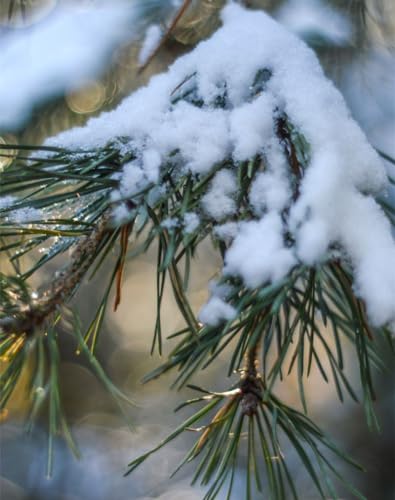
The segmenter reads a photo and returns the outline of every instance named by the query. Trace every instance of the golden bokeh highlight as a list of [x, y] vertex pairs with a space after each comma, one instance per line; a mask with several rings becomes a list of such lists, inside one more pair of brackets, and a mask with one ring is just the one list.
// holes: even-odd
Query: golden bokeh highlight
[[1, 146], [6, 145], [17, 145], [17, 138], [11, 134], [7, 134], [0, 136], [0, 172], [10, 165], [14, 160], [17, 154], [17, 150], [15, 149], [2, 148]]
[[4, 409], [0, 410], [0, 424], [6, 421], [8, 421], [7, 420], [9, 416], [9, 410], [6, 408], [2, 408]]
[[65, 96], [66, 103], [70, 110], [78, 114], [86, 114], [95, 112], [102, 107], [106, 98], [106, 88], [103, 83], [97, 81], [87, 83], [82, 89], [71, 92]]
[[[26, 417], [31, 403], [27, 396], [34, 363], [34, 358], [30, 355], [27, 359], [17, 383], [17, 385], [12, 397], [7, 402], [7, 407], [2, 408], [0, 411], [0, 424], [13, 419], [13, 418]], [[13, 334], [10, 339], [10, 343], [8, 348], [4, 354], [0, 357], [0, 377], [8, 368], [12, 357], [18, 354], [22, 349], [26, 347], [27, 338], [25, 333], [19, 337]], [[0, 498], [2, 498], [1, 493]]]

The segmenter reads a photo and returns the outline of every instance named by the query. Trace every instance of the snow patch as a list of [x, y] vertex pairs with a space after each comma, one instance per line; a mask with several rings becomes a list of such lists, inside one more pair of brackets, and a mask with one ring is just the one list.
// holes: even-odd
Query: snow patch
[[237, 313], [235, 309], [218, 296], [212, 296], [208, 301], [202, 308], [199, 313], [198, 317], [200, 321], [204, 324], [212, 326], [218, 326], [222, 322], [231, 320], [235, 318]]
[[139, 53], [138, 61], [141, 66], [145, 64], [158, 45], [162, 36], [162, 32], [161, 28], [157, 25], [152, 25], [147, 28], [144, 40]]
[[200, 223], [200, 219], [198, 215], [194, 212], [188, 212], [184, 214], [184, 216], [183, 221], [185, 233], [189, 234], [194, 232], [198, 227]]
[[225, 256], [224, 275], [241, 276], [247, 287], [256, 288], [268, 282], [275, 282], [285, 277], [290, 270], [297, 262], [292, 250], [285, 247], [283, 239], [283, 225], [280, 216], [273, 212], [266, 215], [259, 221], [251, 221], [240, 224], [240, 230]]
[[206, 213], [215, 220], [220, 220], [234, 213], [236, 209], [234, 198], [237, 188], [235, 177], [231, 171], [223, 169], [216, 174], [212, 182], [210, 190], [207, 193], [202, 200], [202, 205]]

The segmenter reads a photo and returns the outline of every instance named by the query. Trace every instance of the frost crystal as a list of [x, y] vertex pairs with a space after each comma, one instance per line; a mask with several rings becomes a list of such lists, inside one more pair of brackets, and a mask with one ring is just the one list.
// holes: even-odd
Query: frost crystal
[[[22, 224], [27, 223], [31, 221], [43, 219], [42, 211], [31, 207], [23, 207], [21, 208], [16, 208], [12, 210], [8, 211], [7, 215], [5, 219], [6, 221], [18, 224]], [[0, 198], [0, 210], [13, 208], [13, 204], [14, 205], [18, 204], [19, 199], [13, 196], [5, 196]]]
[[[50, 140], [48, 144], [90, 149], [99, 147], [119, 137], [130, 138], [141, 157], [125, 165], [120, 184], [121, 196], [132, 196], [144, 183], [161, 182], [161, 168], [171, 158], [183, 173], [198, 179], [214, 170], [210, 189], [203, 195], [201, 208], [205, 217], [213, 226], [213, 232], [227, 243], [224, 274], [241, 277], [247, 287], [255, 287], [281, 279], [298, 263], [313, 265], [326, 257], [328, 250], [339, 246], [351, 260], [355, 277], [356, 292], [365, 300], [370, 318], [376, 326], [395, 319], [395, 247], [390, 225], [373, 197], [386, 187], [386, 173], [381, 161], [350, 114], [341, 95], [325, 76], [313, 51], [263, 12], [249, 11], [231, 3], [222, 12], [223, 26], [208, 40], [201, 43], [190, 53], [176, 61], [166, 73], [154, 77], [149, 84], [129, 97], [114, 111], [90, 120], [86, 126], [68, 131]], [[298, 134], [305, 142], [306, 157], [298, 160], [303, 169], [298, 178], [291, 170], [281, 126], [282, 119], [293, 126], [287, 133]], [[238, 220], [237, 195], [246, 171], [255, 165], [256, 157], [260, 158], [259, 170], [253, 178], [249, 190], [250, 220]], [[223, 298], [214, 295], [200, 314], [201, 319], [211, 324], [231, 318], [234, 312]]]
[[29, 207], [25, 207], [23, 208], [17, 209], [10, 213], [9, 218], [10, 221], [18, 224], [22, 224], [37, 220], [41, 220], [43, 217], [41, 210]]

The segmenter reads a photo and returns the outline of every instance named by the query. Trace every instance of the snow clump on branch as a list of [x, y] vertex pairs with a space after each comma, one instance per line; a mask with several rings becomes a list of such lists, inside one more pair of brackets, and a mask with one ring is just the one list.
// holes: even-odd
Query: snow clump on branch
[[[365, 301], [371, 323], [381, 325], [395, 319], [395, 245], [389, 222], [373, 197], [386, 188], [386, 172], [379, 158], [350, 114], [341, 95], [325, 76], [313, 51], [263, 12], [250, 11], [231, 3], [222, 12], [223, 26], [209, 40], [201, 42], [193, 51], [176, 61], [166, 73], [154, 77], [148, 85], [126, 98], [117, 109], [90, 120], [85, 127], [70, 130], [48, 141], [50, 145], [85, 149], [98, 148], [120, 137], [129, 137], [131, 147], [140, 154], [134, 165], [126, 164], [120, 184], [122, 193], [132, 193], [153, 182], [161, 183], [161, 169], [171, 157], [182, 171], [198, 178], [211, 172], [216, 173], [202, 201], [202, 216], [211, 218], [214, 234], [227, 236], [224, 274], [242, 278], [247, 287], [257, 287], [282, 279], [298, 264], [314, 265], [327, 258], [332, 249], [340, 249], [353, 266], [355, 292]], [[239, 221], [236, 201], [238, 185], [236, 181], [241, 164], [259, 155], [265, 168], [253, 178], [249, 191], [250, 219]], [[288, 124], [287, 133], [302, 136], [308, 154], [300, 171], [292, 171], [296, 159], [281, 133], [281, 119]], [[232, 317], [234, 312], [226, 307], [226, 300], [215, 296], [202, 312], [202, 319], [214, 324]], [[159, 161], [145, 161], [146, 151]]]

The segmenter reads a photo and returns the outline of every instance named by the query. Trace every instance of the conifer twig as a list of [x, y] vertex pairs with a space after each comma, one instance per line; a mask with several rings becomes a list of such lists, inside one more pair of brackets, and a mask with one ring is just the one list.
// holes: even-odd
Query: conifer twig
[[[262, 340], [260, 336], [257, 341], [252, 346], [248, 348], [244, 356], [244, 366], [241, 371], [240, 389], [242, 396], [241, 403], [242, 413], [250, 417], [257, 413], [258, 406], [262, 401], [262, 378], [259, 372], [259, 361], [258, 357]], [[260, 316], [258, 315], [254, 323], [252, 333], [260, 320]]]
[[70, 263], [61, 271], [57, 273], [54, 280], [48, 288], [42, 292], [38, 298], [32, 299], [31, 303], [25, 306], [14, 316], [10, 316], [0, 319], [0, 330], [5, 333], [20, 334], [32, 334], [36, 328], [42, 325], [50, 315], [54, 313], [72, 294], [76, 287], [81, 281], [92, 263], [96, 251], [103, 237], [108, 232], [108, 225], [111, 215], [110, 211], [106, 211], [99, 220], [95, 228], [89, 235], [82, 237], [71, 254]]

